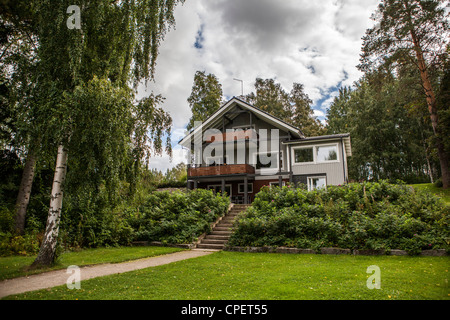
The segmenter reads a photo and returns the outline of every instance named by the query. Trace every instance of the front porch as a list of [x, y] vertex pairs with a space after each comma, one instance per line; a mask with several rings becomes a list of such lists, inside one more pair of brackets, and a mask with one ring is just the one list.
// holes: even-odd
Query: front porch
[[282, 187], [285, 183], [290, 181], [289, 176], [283, 175], [268, 177], [266, 177], [263, 181], [254, 174], [234, 174], [232, 175], [208, 176], [203, 176], [189, 177], [187, 183], [187, 188], [190, 190], [198, 188], [213, 190], [215, 192], [225, 193], [229, 196], [232, 203], [237, 204], [251, 204], [253, 201], [255, 196], [263, 186], [269, 186], [274, 185]]

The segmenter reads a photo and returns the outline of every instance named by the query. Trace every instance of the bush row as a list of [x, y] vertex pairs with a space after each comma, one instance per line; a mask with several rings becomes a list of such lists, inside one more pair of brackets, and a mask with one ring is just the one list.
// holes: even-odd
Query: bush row
[[210, 231], [210, 224], [215, 221], [221, 216], [226, 215], [230, 202], [228, 195], [214, 194], [212, 190], [197, 189], [187, 192], [157, 192], [153, 193], [147, 202], [131, 215], [129, 221], [131, 226], [135, 231], [134, 240], [149, 241], [160, 241], [164, 243], [171, 243], [175, 244], [186, 243], [190, 243], [198, 238], [202, 233]]
[[449, 208], [439, 198], [424, 192], [417, 192], [412, 188], [405, 185], [392, 184], [383, 181], [376, 183], [353, 183], [342, 186], [329, 186], [325, 189], [308, 192], [302, 188], [278, 187], [263, 188], [257, 195], [253, 204], [241, 217], [237, 222], [237, 227], [228, 244], [234, 246], [281, 246], [317, 249], [321, 247], [336, 247], [352, 249], [402, 249], [413, 255], [424, 249], [449, 249]]
[[[113, 208], [106, 205], [107, 200], [100, 197], [85, 195], [67, 196], [61, 219], [59, 238], [60, 250], [76, 247], [91, 247], [128, 245], [132, 242], [140, 240], [179, 244], [184, 243], [190, 243], [203, 233], [209, 230], [211, 223], [226, 213], [230, 202], [228, 197], [220, 194], [215, 194], [210, 190], [197, 189], [187, 192], [154, 192], [145, 196], [145, 200], [139, 201], [139, 204], [120, 204]], [[37, 253], [43, 236], [43, 223], [36, 223], [35, 228], [28, 229], [25, 235], [17, 236], [12, 232], [13, 216], [10, 210], [0, 208], [0, 221], [3, 226], [0, 230], [0, 256], [15, 254], [29, 255]], [[27, 222], [31, 227], [33, 221], [30, 216]]]

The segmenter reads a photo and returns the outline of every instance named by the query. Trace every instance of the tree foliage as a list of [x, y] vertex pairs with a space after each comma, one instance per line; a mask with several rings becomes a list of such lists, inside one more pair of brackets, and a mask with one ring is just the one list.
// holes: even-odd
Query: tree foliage
[[[134, 1], [80, 0], [75, 3], [81, 10], [81, 29], [67, 28], [68, 6], [75, 4], [69, 1], [32, 0], [27, 8], [9, 3], [2, 35], [6, 35], [8, 41], [2, 41], [2, 57], [5, 57], [1, 75], [12, 84], [10, 105], [17, 107], [21, 120], [15, 133], [22, 138], [22, 146], [29, 150], [45, 150], [50, 154], [58, 149], [59, 166], [66, 165], [67, 153], [70, 154], [67, 181], [64, 174], [52, 185], [60, 187], [65, 180], [70, 193], [88, 194], [104, 185], [112, 196], [120, 179], [136, 177], [142, 162], [155, 153], [166, 152], [170, 153], [170, 137], [171, 117], [158, 106], [162, 101], [162, 97], [152, 95], [139, 101], [135, 99], [134, 90], [141, 81], [152, 79], [158, 54], [158, 48], [168, 29], [174, 25], [173, 11], [179, 0], [142, 0]], [[50, 218], [54, 214], [59, 215], [62, 209], [50, 206], [48, 221], [57, 224], [46, 228], [56, 234], [52, 237], [46, 232], [42, 248], [50, 241], [55, 244], [59, 221], [59, 217]], [[54, 249], [44, 260], [39, 253], [37, 261], [48, 263], [54, 259]], [[52, 202], [56, 196], [62, 197], [62, 190], [52, 190]], [[13, 51], [19, 48], [19, 55]]]
[[363, 40], [360, 69], [364, 71], [374, 71], [381, 67], [388, 68], [403, 67], [407, 65], [415, 66], [418, 72], [415, 81], [421, 84], [433, 131], [436, 148], [440, 164], [440, 169], [444, 188], [450, 187], [450, 171], [449, 167], [450, 151], [444, 142], [448, 137], [444, 136], [445, 126], [439, 119], [439, 109], [448, 109], [448, 103], [441, 104], [437, 97], [439, 85], [443, 71], [448, 59], [449, 33], [448, 15], [445, 9], [444, 1], [434, 0], [383, 0], [373, 16], [375, 26], [367, 30]]
[[431, 167], [436, 168], [436, 163], [429, 155], [431, 129], [429, 125], [429, 118], [415, 114], [423, 105], [423, 100], [404, 90], [404, 79], [397, 79], [392, 73], [379, 71], [367, 75], [358, 81], [353, 88], [342, 88], [327, 111], [328, 133], [335, 133], [350, 132], [352, 139], [352, 155], [349, 159], [349, 171], [351, 179], [359, 180], [374, 179], [389, 179], [393, 181], [401, 179], [413, 182], [419, 182], [426, 181]]
[[315, 118], [312, 107], [312, 101], [304, 91], [303, 85], [299, 83], [293, 83], [293, 89], [289, 92], [285, 91], [283, 87], [273, 79], [265, 79], [257, 78], [255, 82], [255, 91], [246, 96], [247, 101], [257, 107], [282, 120], [301, 129], [306, 136], [316, 136], [323, 135], [325, 131], [319, 120]]
[[219, 82], [218, 78], [213, 74], [209, 74], [207, 75], [205, 71], [197, 71], [194, 76], [194, 82], [191, 94], [187, 100], [191, 109], [192, 115], [187, 126], [187, 130], [190, 130], [194, 128], [194, 122], [199, 121], [203, 122], [217, 110], [220, 108], [223, 94], [222, 90], [222, 86]]

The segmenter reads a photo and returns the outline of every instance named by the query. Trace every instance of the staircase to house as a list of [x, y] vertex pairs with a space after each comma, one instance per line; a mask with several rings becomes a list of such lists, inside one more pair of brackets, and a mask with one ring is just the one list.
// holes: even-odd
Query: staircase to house
[[215, 225], [211, 232], [204, 237], [198, 245], [197, 243], [197, 248], [204, 249], [213, 249], [222, 250], [229, 239], [233, 231], [233, 223], [236, 218], [241, 212], [246, 210], [249, 205], [238, 204], [234, 204], [227, 214]]

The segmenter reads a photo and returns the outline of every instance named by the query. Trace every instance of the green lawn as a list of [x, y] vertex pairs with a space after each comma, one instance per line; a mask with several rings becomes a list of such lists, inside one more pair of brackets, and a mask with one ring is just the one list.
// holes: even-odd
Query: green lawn
[[[226, 299], [231, 300], [242, 299], [246, 300], [313, 299], [392, 299], [450, 299], [448, 284], [450, 257], [372, 256], [280, 254], [272, 253], [243, 253], [222, 251], [206, 256], [141, 270], [83, 281], [79, 290], [70, 290], [65, 286], [7, 297], [11, 299], [152, 299], [170, 300], [185, 299], [189, 300]], [[377, 265], [381, 271], [381, 289], [367, 289], [366, 280], [371, 274], [365, 273], [370, 265]]]
[[434, 194], [442, 198], [447, 205], [450, 205], [450, 189], [445, 189], [436, 187], [434, 184], [430, 183], [427, 183], [423, 184], [416, 184], [410, 185], [416, 190], [423, 190]]
[[0, 257], [0, 280], [33, 274], [53, 270], [66, 268], [71, 265], [81, 266], [104, 263], [116, 263], [170, 253], [182, 250], [178, 248], [164, 247], [118, 247], [106, 248], [84, 249], [80, 251], [63, 253], [58, 259], [55, 265], [50, 268], [29, 271], [27, 269], [37, 256], [20, 256]]

